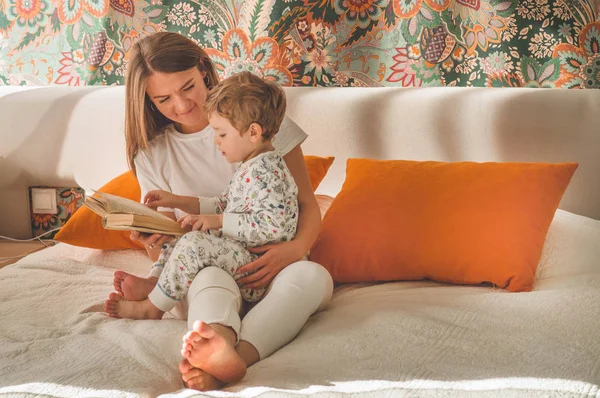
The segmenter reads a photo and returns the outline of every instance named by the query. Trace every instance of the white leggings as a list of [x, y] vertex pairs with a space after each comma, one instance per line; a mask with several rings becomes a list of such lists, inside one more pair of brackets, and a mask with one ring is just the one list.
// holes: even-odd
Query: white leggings
[[231, 327], [236, 332], [238, 339], [246, 341], [256, 348], [261, 359], [264, 359], [291, 341], [299, 332], [309, 317], [318, 310], [324, 309], [332, 296], [333, 284], [330, 274], [319, 264], [309, 261], [299, 261], [284, 268], [272, 281], [264, 298], [241, 319], [242, 300], [239, 288], [233, 278], [225, 271], [217, 267], [207, 267], [201, 270], [192, 283], [186, 299], [181, 303], [185, 308], [177, 308], [187, 312], [188, 327], [190, 331], [194, 322], [199, 319], [208, 324], [216, 323]]

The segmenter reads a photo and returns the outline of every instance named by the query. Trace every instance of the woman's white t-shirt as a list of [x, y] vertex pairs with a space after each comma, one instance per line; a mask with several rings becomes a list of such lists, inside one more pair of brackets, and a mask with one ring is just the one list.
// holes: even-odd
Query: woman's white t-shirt
[[[183, 134], [178, 131], [171, 125], [166, 128], [164, 133], [151, 141], [148, 150], [138, 152], [134, 159], [137, 177], [141, 188], [142, 201], [147, 192], [158, 189], [168, 191], [179, 195], [211, 197], [222, 194], [234, 173], [237, 164], [228, 163], [214, 142], [214, 130], [210, 125], [197, 133]], [[306, 133], [294, 122], [286, 116], [283, 121], [278, 132], [273, 139], [273, 146], [284, 156], [307, 138]], [[159, 208], [158, 211], [175, 211], [176, 219], [186, 214], [179, 209]]]

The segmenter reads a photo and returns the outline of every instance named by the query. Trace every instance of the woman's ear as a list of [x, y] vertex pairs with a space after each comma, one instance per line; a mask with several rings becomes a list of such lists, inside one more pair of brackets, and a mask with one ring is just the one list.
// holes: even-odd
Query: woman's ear
[[250, 125], [249, 131], [250, 133], [250, 139], [252, 143], [255, 143], [262, 139], [263, 131], [262, 126], [255, 122]]
[[201, 73], [204, 84], [207, 88], [209, 88], [210, 82], [210, 80], [208, 76], [207, 72], [203, 71]]

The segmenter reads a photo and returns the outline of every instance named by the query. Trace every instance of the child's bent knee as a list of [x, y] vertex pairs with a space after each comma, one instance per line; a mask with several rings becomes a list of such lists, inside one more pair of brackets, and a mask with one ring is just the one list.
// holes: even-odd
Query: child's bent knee
[[200, 270], [194, 279], [190, 287], [188, 294], [190, 301], [200, 292], [208, 288], [221, 288], [231, 292], [237, 296], [240, 296], [239, 288], [233, 278], [225, 271], [220, 268], [210, 266], [212, 267], [206, 267]]
[[188, 326], [191, 326], [195, 320], [201, 320], [207, 323], [218, 323], [232, 328], [238, 335], [240, 328], [240, 321], [239, 314], [242, 303], [242, 299], [240, 291], [237, 285], [231, 276], [225, 271], [217, 267], [206, 267], [197, 274], [189, 289], [187, 297], [188, 317]]

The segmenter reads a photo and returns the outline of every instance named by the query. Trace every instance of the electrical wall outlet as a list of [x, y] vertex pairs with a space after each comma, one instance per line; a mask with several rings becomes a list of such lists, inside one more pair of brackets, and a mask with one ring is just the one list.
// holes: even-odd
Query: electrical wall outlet
[[[29, 194], [32, 236], [39, 236], [49, 231], [62, 227], [83, 204], [85, 197], [85, 192], [83, 188], [77, 187], [37, 187], [29, 187]], [[58, 231], [44, 235], [41, 239], [52, 239]]]
[[38, 188], [31, 188], [31, 210], [33, 214], [57, 214], [58, 212], [57, 206], [56, 189], [50, 188], [46, 189]]

